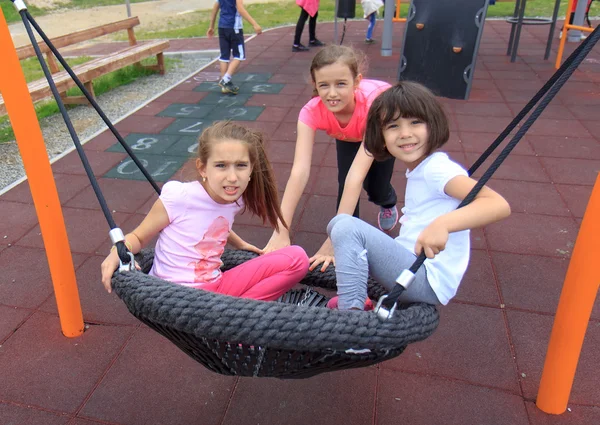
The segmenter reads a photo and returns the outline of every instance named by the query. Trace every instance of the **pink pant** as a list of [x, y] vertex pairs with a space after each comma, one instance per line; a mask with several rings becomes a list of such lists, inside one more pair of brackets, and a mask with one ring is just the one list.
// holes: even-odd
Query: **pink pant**
[[288, 247], [257, 257], [231, 269], [223, 273], [222, 277], [218, 282], [202, 285], [200, 289], [237, 297], [268, 301], [275, 300], [290, 289], [306, 275], [309, 265], [309, 261], [306, 253], [300, 246], [288, 246]]

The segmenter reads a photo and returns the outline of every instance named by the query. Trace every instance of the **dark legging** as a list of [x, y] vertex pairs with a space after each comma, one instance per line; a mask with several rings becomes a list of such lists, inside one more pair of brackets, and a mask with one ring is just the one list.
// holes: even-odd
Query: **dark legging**
[[[390, 182], [393, 173], [395, 158], [393, 157], [381, 162], [374, 161], [366, 176], [363, 186], [367, 193], [369, 201], [379, 206], [386, 208], [391, 208], [397, 204], [397, 197], [395, 191]], [[353, 161], [361, 146], [361, 142], [349, 142], [336, 139], [336, 145], [338, 172], [338, 195], [336, 209], [339, 205], [344, 188], [346, 178]], [[359, 217], [359, 205], [358, 203], [352, 216]]]
[[[296, 27], [294, 41], [294, 45], [299, 45], [300, 43], [301, 37], [303, 30], [305, 24], [310, 15], [301, 7], [301, 11]], [[309, 41], [314, 41], [316, 38], [315, 31], [316, 33], [316, 24], [318, 15], [318, 11], [314, 16], [309, 18]]]

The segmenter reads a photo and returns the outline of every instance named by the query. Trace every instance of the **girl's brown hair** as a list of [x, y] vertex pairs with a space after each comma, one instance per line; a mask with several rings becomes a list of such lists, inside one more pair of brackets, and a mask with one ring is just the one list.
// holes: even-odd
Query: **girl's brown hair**
[[[366, 56], [351, 48], [351, 47], [332, 44], [320, 50], [313, 58], [311, 63], [310, 72], [313, 83], [315, 83], [315, 72], [326, 66], [331, 65], [337, 62], [340, 62], [348, 66], [354, 78], [365, 72], [366, 64]], [[312, 95], [317, 95], [315, 88]]]
[[238, 141], [246, 145], [248, 149], [252, 170], [249, 183], [242, 196], [246, 208], [263, 220], [263, 224], [268, 221], [274, 229], [279, 230], [278, 219], [286, 229], [288, 228], [281, 211], [278, 196], [277, 188], [272, 167], [266, 155], [264, 147], [264, 137], [261, 132], [227, 121], [219, 121], [204, 130], [199, 138], [198, 157], [203, 164], [207, 164], [211, 153], [211, 146], [221, 141], [232, 140]]
[[368, 114], [365, 135], [365, 149], [377, 160], [381, 161], [391, 157], [386, 148], [383, 131], [386, 125], [399, 118], [415, 118], [421, 120], [427, 124], [428, 132], [428, 143], [426, 155], [430, 155], [434, 151], [444, 145], [448, 140], [450, 136], [447, 117], [442, 106], [431, 91], [419, 83], [408, 81], [400, 81], [390, 88], [383, 92], [373, 101]]

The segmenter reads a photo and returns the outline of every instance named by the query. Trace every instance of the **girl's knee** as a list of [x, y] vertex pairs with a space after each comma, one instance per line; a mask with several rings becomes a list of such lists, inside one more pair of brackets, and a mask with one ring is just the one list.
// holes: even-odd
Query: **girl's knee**
[[301, 246], [292, 245], [285, 248], [286, 253], [291, 259], [291, 268], [295, 271], [302, 273], [303, 275], [307, 273], [310, 264], [309, 259], [306, 252]]
[[352, 228], [352, 222], [354, 217], [350, 215], [346, 214], [340, 214], [331, 219], [327, 227], [327, 232], [329, 237], [331, 238], [335, 228], [336, 233], [338, 233], [338, 229], [347, 228], [349, 227]]

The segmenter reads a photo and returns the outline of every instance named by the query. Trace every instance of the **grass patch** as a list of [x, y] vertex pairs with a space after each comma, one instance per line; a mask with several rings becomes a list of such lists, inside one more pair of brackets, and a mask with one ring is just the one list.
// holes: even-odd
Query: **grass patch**
[[[46, 14], [50, 11], [79, 8], [84, 9], [103, 6], [117, 5], [121, 5], [125, 8], [125, 2], [122, 0], [73, 0], [61, 4], [54, 8], [41, 8], [27, 4], [27, 9], [33, 17], [38, 17]], [[12, 2], [5, 0], [0, 0], [0, 7], [8, 24], [23, 21]], [[147, 1], [149, 0], [128, 0], [132, 3], [138, 3]]]
[[[178, 16], [171, 19], [167, 18], [160, 28], [141, 28], [136, 33], [140, 39], [166, 38], [171, 39], [177, 38], [200, 37], [205, 36], [210, 18], [210, 10], [191, 13], [184, 16]], [[299, 9], [294, 0], [270, 3], [250, 4], [245, 7], [263, 29], [272, 28], [296, 23], [299, 15]], [[526, 13], [527, 16], [552, 16], [554, 5], [554, 0], [538, 0], [529, 2]], [[503, 2], [488, 7], [487, 17], [505, 17], [513, 15], [515, 4]], [[319, 10], [319, 21], [333, 21], [335, 15], [334, 2], [321, 2]], [[558, 18], [564, 17], [568, 0], [561, 0], [561, 5]], [[401, 16], [405, 17], [409, 6], [409, 2], [401, 2]], [[244, 30], [246, 34], [252, 34], [254, 29], [244, 20]], [[356, 20], [362, 20], [362, 8], [357, 4], [356, 15]], [[338, 23], [343, 23], [342, 19], [338, 19]]]
[[[554, 0], [537, 0], [528, 2], [526, 7], [525, 16], [532, 17], [551, 17], [554, 9]], [[488, 7], [487, 17], [502, 17], [513, 16], [515, 6], [515, 2], [500, 2], [502, 3], [497, 3]], [[561, 0], [558, 15], [558, 19], [564, 19], [568, 2], [567, 0]]]
[[[38, 61], [37, 57], [32, 57], [20, 61], [21, 65], [25, 78], [28, 83], [44, 77], [42, 69]], [[66, 59], [67, 63], [72, 67], [86, 62], [92, 59], [91, 57], [80, 57], [76, 58], [70, 58]], [[62, 70], [64, 69], [57, 61], [58, 66]]]
[[[21, 18], [15, 7], [11, 1], [0, 1], [0, 7], [7, 23], [22, 22]], [[27, 9], [31, 15], [35, 17], [43, 15], [46, 13], [46, 9], [41, 9], [35, 6], [29, 6], [28, 4]]]
[[[60, 8], [79, 8], [84, 9], [96, 7], [116, 5], [120, 5], [126, 8], [125, 1], [123, 0], [72, 0], [67, 3], [63, 4]], [[146, 2], [150, 0], [129, 0], [130, 5], [131, 4], [135, 3]]]
[[[158, 72], [146, 69], [141, 69], [131, 65], [95, 79], [93, 83], [96, 96], [100, 95], [120, 86], [128, 84], [138, 79]], [[35, 108], [38, 121], [49, 116], [59, 113], [59, 109], [55, 100], [46, 100], [36, 103]], [[41, 78], [43, 74], [35, 57], [21, 61], [28, 82]], [[0, 144], [14, 140], [14, 134], [8, 116], [4, 116], [0, 118]], [[167, 70], [172, 69], [181, 60], [169, 58], [165, 58], [165, 66]], [[86, 62], [92, 58], [86, 57], [81, 57], [67, 60], [70, 65]], [[76, 96], [83, 95], [79, 88], [75, 87], [67, 91], [68, 95]], [[155, 63], [155, 59], [151, 58], [147, 58], [141, 62], [147, 65]], [[78, 105], [66, 105], [67, 110]]]

